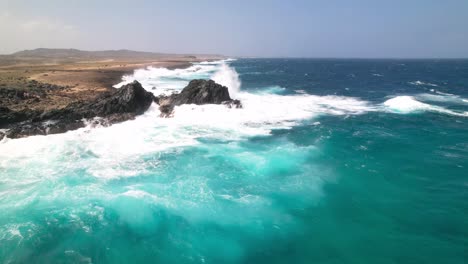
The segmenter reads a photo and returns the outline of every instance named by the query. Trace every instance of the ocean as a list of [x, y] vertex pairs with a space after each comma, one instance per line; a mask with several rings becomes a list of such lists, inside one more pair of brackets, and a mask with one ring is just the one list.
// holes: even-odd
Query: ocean
[[137, 79], [148, 90], [157, 95], [179, 91], [194, 78], [212, 79], [228, 87], [232, 98], [242, 100], [243, 109], [232, 109], [219, 105], [185, 105], [175, 108], [174, 118], [159, 118], [158, 105], [152, 105], [146, 113], [133, 120], [107, 127], [88, 127], [63, 134], [0, 141], [0, 263], [429, 263], [465, 263], [468, 259], [468, 60], [250, 59], [238, 59], [198, 63], [186, 69], [146, 68], [124, 77], [120, 85]]

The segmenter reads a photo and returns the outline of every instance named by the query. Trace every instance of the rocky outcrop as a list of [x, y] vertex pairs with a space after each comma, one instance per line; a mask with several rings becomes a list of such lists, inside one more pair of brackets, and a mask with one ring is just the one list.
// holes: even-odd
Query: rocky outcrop
[[36, 111], [28, 109], [24, 109], [19, 111], [14, 111], [8, 108], [9, 107], [4, 107], [0, 106], [0, 128], [4, 128], [8, 126], [10, 124], [22, 122], [40, 115], [41, 112]]
[[217, 83], [212, 80], [204, 80], [196, 79], [198, 80], [193, 80], [178, 94], [173, 98], [173, 102], [175, 105], [190, 104], [195, 104], [199, 105], [206, 104], [220, 104], [224, 102], [232, 100], [228, 92], [228, 88]]
[[166, 97], [162, 96], [157, 99], [157, 101], [160, 106], [161, 116], [164, 117], [171, 117], [173, 114], [174, 107], [184, 104], [194, 104], [198, 105], [209, 104], [224, 104], [230, 107], [241, 108], [242, 106], [240, 101], [231, 99], [228, 88], [217, 83], [212, 80], [206, 80], [196, 79], [198, 80], [193, 80], [178, 94], [174, 94]]
[[71, 104], [63, 109], [46, 112], [40, 116], [40, 120], [46, 120], [63, 119], [65, 115], [68, 119], [77, 119], [97, 117], [105, 117], [116, 114], [132, 113], [136, 115], [140, 115], [146, 111], [154, 100], [154, 95], [144, 89], [139, 82], [135, 81], [124, 86], [112, 94], [107, 94], [96, 99], [96, 100], [89, 102], [80, 102]]
[[74, 130], [85, 126], [88, 124], [95, 124], [108, 125], [132, 119], [137, 115], [143, 114], [150, 106], [153, 101], [159, 104], [162, 117], [170, 117], [173, 115], [174, 107], [184, 104], [195, 104], [199, 105], [208, 104], [222, 104], [230, 108], [242, 108], [241, 101], [231, 99], [227, 87], [218, 84], [211, 80], [193, 80], [183, 89], [181, 93], [167, 96], [154, 97], [152, 93], [145, 90], [139, 82], [135, 81], [124, 86], [112, 93], [106, 94], [90, 102], [76, 102], [68, 105], [65, 108], [42, 112], [28, 109], [19, 111], [14, 111], [6, 107], [0, 107], [0, 129], [7, 129], [6, 132], [0, 132], [0, 140], [6, 136], [9, 138], [19, 138], [34, 135], [42, 135], [62, 133], [70, 130]]
[[19, 112], [14, 112], [9, 109], [0, 109], [0, 127], [9, 129], [3, 134], [10, 138], [17, 138], [35, 135], [41, 135], [61, 133], [86, 126], [85, 120], [96, 117], [103, 117], [102, 122], [106, 125], [131, 119], [145, 112], [149, 107], [155, 98], [152, 93], [146, 91], [139, 83], [135, 81], [122, 87], [114, 93], [102, 96], [91, 102], [81, 102], [73, 103], [64, 108], [48, 111], [42, 113], [32, 112], [23, 113]]
[[[60, 91], [69, 88], [68, 86], [58, 86], [58, 85], [42, 83], [35, 80], [27, 80], [21, 76], [18, 81], [24, 80], [23, 88], [12, 88], [0, 87], [0, 105], [4, 106], [17, 104], [19, 102], [26, 100], [38, 102], [42, 99], [46, 97], [48, 92], [53, 91]], [[0, 84], [0, 86], [4, 86], [7, 84]]]

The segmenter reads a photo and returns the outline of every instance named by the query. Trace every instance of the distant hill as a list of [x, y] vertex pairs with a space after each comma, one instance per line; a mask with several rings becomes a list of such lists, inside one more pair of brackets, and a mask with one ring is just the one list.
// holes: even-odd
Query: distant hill
[[145, 52], [128, 50], [124, 49], [119, 50], [87, 51], [75, 49], [57, 49], [39, 48], [37, 49], [20, 51], [9, 55], [0, 55], [0, 66], [20, 65], [31, 64], [46, 64], [50, 63], [54, 64], [71, 63], [75, 63], [85, 61], [100, 61], [104, 60], [127, 61], [140, 61], [163, 60], [177, 60], [181, 58], [186, 59], [195, 59], [199, 56], [205, 58], [224, 58], [220, 55], [192, 54], [173, 54], [163, 53]]
[[[86, 51], [75, 49], [57, 49], [37, 48], [39, 49], [21, 51], [8, 55], [15, 57], [31, 57], [54, 58], [78, 58], [82, 59], [89, 58], [97, 59], [112, 58], [159, 58], [167, 56], [174, 56], [175, 54], [154, 53], [150, 52], [145, 52], [126, 50], [125, 49], [119, 50], [92, 51]], [[175, 55], [178, 56], [185, 56], [183, 55]]]

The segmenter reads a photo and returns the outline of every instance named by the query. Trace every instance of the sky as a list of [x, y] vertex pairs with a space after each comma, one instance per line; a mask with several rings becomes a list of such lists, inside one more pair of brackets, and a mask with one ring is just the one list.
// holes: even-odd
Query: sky
[[221, 54], [231, 56], [287, 57], [368, 58], [468, 58], [468, 0], [327, 0], [224, 0], [174, 0], [170, 1], [148, 0], [41, 0], [0, 0], [0, 54], [6, 54], [26, 49], [43, 48], [74, 48], [87, 50], [129, 49], [134, 50], [173, 53]]

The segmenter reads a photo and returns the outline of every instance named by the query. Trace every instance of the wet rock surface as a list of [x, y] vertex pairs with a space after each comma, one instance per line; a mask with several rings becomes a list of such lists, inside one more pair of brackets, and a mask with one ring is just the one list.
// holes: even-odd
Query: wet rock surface
[[[106, 93], [91, 101], [83, 102], [74, 102], [63, 108], [46, 111], [40, 111], [28, 109], [14, 110], [4, 106], [0, 106], [0, 129], [6, 130], [0, 133], [0, 141], [3, 137], [18, 138], [37, 135], [55, 134], [77, 129], [89, 125], [108, 125], [132, 119], [136, 116], [144, 113], [153, 102], [157, 103], [161, 112], [161, 117], [172, 117], [174, 113], [174, 107], [185, 104], [194, 104], [198, 105], [209, 104], [222, 104], [230, 108], [242, 108], [241, 102], [230, 97], [227, 87], [218, 84], [211, 80], [192, 80], [180, 93], [167, 96], [155, 97], [152, 93], [145, 90], [139, 82], [135, 81], [126, 85], [115, 91]], [[29, 96], [31, 96], [20, 91], [0, 91], [0, 97], [4, 94], [4, 98], [23, 100]]]
[[192, 81], [178, 94], [174, 94], [166, 97], [162, 96], [158, 98], [158, 104], [160, 105], [161, 117], [171, 117], [173, 114], [174, 107], [184, 104], [194, 104], [198, 105], [209, 104], [224, 104], [230, 107], [241, 108], [242, 106], [241, 101], [231, 99], [228, 88], [217, 83], [212, 80], [205, 80], [197, 79]]
[[154, 100], [153, 94], [145, 90], [137, 81], [126, 85], [112, 93], [104, 95], [90, 102], [79, 102], [73, 103], [62, 109], [58, 109], [42, 112], [24, 110], [22, 111], [12, 111], [6, 107], [0, 108], [0, 128], [4, 128], [9, 129], [3, 134], [9, 138], [19, 138], [34, 135], [41, 135], [61, 133], [83, 127], [87, 124], [84, 120], [92, 118], [99, 117], [106, 118], [102, 120], [105, 125], [125, 121], [143, 113], [147, 110]]

